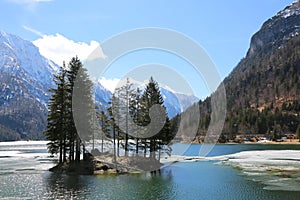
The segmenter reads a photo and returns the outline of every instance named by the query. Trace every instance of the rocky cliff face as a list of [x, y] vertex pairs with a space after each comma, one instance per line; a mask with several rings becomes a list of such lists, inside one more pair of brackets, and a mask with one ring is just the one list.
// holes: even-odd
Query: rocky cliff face
[[258, 32], [252, 37], [250, 47], [246, 57], [250, 57], [255, 54], [259, 53], [263, 53], [265, 54], [272, 50], [275, 47], [279, 47], [292, 38], [299, 35], [300, 21], [300, 1], [297, 0], [292, 4], [281, 11], [275, 16], [265, 22], [261, 28], [259, 32]]
[[241, 106], [246, 106], [246, 104], [260, 107], [267, 104], [276, 103], [280, 99], [289, 99], [298, 97], [298, 80], [297, 76], [299, 76], [299, 57], [298, 46], [300, 35], [300, 1], [298, 0], [281, 11], [275, 16], [266, 21], [258, 32], [254, 34], [251, 40], [250, 47], [246, 56], [224, 81], [230, 103], [229, 105], [236, 103]]

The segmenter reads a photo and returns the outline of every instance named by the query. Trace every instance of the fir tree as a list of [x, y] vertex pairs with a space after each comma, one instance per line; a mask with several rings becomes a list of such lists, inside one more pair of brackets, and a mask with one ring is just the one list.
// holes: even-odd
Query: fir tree
[[[70, 121], [70, 133], [73, 137], [75, 144], [76, 151], [75, 154], [75, 161], [78, 162], [80, 161], [81, 149], [81, 145], [83, 148], [83, 153], [85, 152], [85, 148], [84, 141], [89, 141], [93, 133], [93, 124], [94, 104], [92, 96], [92, 83], [87, 74], [86, 70], [83, 66], [80, 60], [76, 57], [70, 61], [69, 66], [68, 74], [67, 74], [69, 82], [70, 96], [72, 104], [70, 111], [71, 116], [70, 116], [73, 121]], [[76, 117], [76, 119], [73, 118]]]
[[[163, 101], [164, 102], [159, 89], [158, 83], [151, 77], [142, 96], [141, 102], [142, 104], [142, 111], [144, 114], [143, 119], [144, 117], [143, 124], [144, 126], [148, 125], [151, 121], [151, 120], [155, 121], [155, 119], [150, 119], [149, 112], [151, 107], [155, 105], [160, 105], [161, 107], [165, 109], [163, 105]], [[150, 156], [151, 158], [155, 158], [155, 153], [158, 148], [158, 144], [157, 141], [162, 133], [162, 131], [159, 131], [161, 132], [149, 138], [150, 142], [150, 147], [149, 145], [150, 151]], [[147, 144], [147, 140], [144, 140], [145, 149]], [[153, 116], [156, 117], [158, 116]]]
[[51, 142], [47, 144], [49, 152], [52, 154], [59, 154], [59, 163], [65, 162], [66, 158], [66, 138], [65, 125], [66, 107], [65, 103], [66, 95], [66, 71], [61, 67], [59, 74], [54, 76], [54, 83], [56, 84], [56, 88], [50, 89], [50, 91], [52, 94], [48, 106], [49, 110], [49, 114], [47, 120], [47, 128], [45, 131], [45, 137]]
[[[89, 140], [93, 132], [92, 120], [94, 105], [91, 92], [92, 90], [92, 83], [89, 79], [86, 72], [79, 59], [76, 57], [69, 62], [68, 69], [66, 71], [65, 63], [59, 74], [54, 76], [54, 81], [57, 87], [50, 90], [53, 93], [48, 104], [49, 109], [49, 113], [47, 121], [47, 128], [45, 132], [47, 139], [51, 141], [48, 145], [49, 152], [53, 154], [59, 154], [59, 163], [66, 162], [66, 156], [69, 155], [69, 162], [78, 161], [79, 163], [81, 151], [81, 145], [83, 148], [83, 153], [85, 151], [83, 140]], [[80, 127], [80, 135], [77, 131], [74, 120], [73, 111], [76, 112], [77, 120], [77, 127]]]

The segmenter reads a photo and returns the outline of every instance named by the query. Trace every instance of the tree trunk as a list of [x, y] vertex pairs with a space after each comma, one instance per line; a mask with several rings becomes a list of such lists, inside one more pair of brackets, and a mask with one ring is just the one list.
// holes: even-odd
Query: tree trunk
[[119, 139], [120, 133], [119, 129], [118, 131], [118, 135], [117, 142], [117, 156], [119, 157], [120, 141]]
[[137, 137], [136, 139], [136, 155], [138, 155], [138, 143], [139, 139]]
[[145, 138], [144, 143], [144, 157], [146, 157], [147, 151], [147, 142]]
[[82, 150], [83, 154], [82, 152], [83, 156], [83, 160], [86, 161], [87, 160], [86, 156], [87, 158], [86, 153], [86, 149], [84, 144], [82, 142]]
[[76, 156], [75, 160], [76, 162], [80, 162], [80, 140], [77, 135], [76, 144]]
[[161, 154], [161, 146], [159, 145], [158, 149], [159, 147], [158, 152], [158, 159], [160, 162]]
[[59, 149], [60, 147], [59, 158], [59, 163], [60, 165], [63, 161], [63, 143], [61, 139], [60, 142], [59, 147], [60, 145]]
[[116, 161], [117, 163], [116, 158], [116, 135], [115, 128], [116, 128], [114, 124], [113, 127], [113, 154], [114, 158], [113, 162], [115, 163], [115, 168], [117, 171], [117, 164]]
[[101, 151], [103, 154], [104, 150], [104, 126], [103, 113], [101, 113], [101, 126], [102, 124], [101, 131]]
[[63, 144], [63, 161], [65, 164], [66, 160], [66, 150], [67, 152], [66, 147], [66, 140], [64, 137]]
[[125, 137], [125, 156], [128, 156], [128, 135], [126, 132]]
[[71, 140], [70, 141], [70, 150], [69, 161], [72, 162], [74, 161], [74, 143], [73, 139]]

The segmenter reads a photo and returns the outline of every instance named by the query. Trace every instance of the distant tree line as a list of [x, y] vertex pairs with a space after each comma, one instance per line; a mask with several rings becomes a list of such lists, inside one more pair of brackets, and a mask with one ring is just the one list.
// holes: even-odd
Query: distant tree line
[[[300, 119], [298, 115], [293, 113], [300, 113], [300, 109], [296, 105], [300, 103], [297, 99], [292, 102], [288, 105], [295, 108], [288, 112], [281, 108], [276, 107], [275, 109], [271, 106], [266, 107], [261, 111], [250, 107], [243, 109], [239, 109], [235, 112], [230, 114], [227, 118], [223, 133], [227, 135], [228, 139], [234, 139], [237, 134], [264, 134], [271, 140], [275, 140], [279, 139], [286, 134], [296, 134], [297, 129], [300, 125]], [[284, 104], [281, 106], [284, 107]]]

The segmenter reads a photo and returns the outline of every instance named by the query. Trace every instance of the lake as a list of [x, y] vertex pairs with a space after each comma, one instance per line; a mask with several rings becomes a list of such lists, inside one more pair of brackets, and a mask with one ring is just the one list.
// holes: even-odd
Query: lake
[[[101, 176], [74, 176], [52, 173], [47, 170], [54, 165], [54, 158], [49, 158], [47, 153], [46, 142], [42, 141], [36, 142], [21, 142], [0, 143], [0, 199], [187, 199], [271, 199], [300, 199], [300, 145], [266, 145], [262, 144], [254, 145], [216, 145], [209, 154], [196, 162], [192, 159], [185, 162], [178, 162], [163, 168], [161, 174], [153, 175], [149, 173]], [[184, 156], [197, 156], [202, 146], [197, 144], [190, 145], [182, 144], [174, 144], [173, 149], [173, 155], [184, 152]]]

